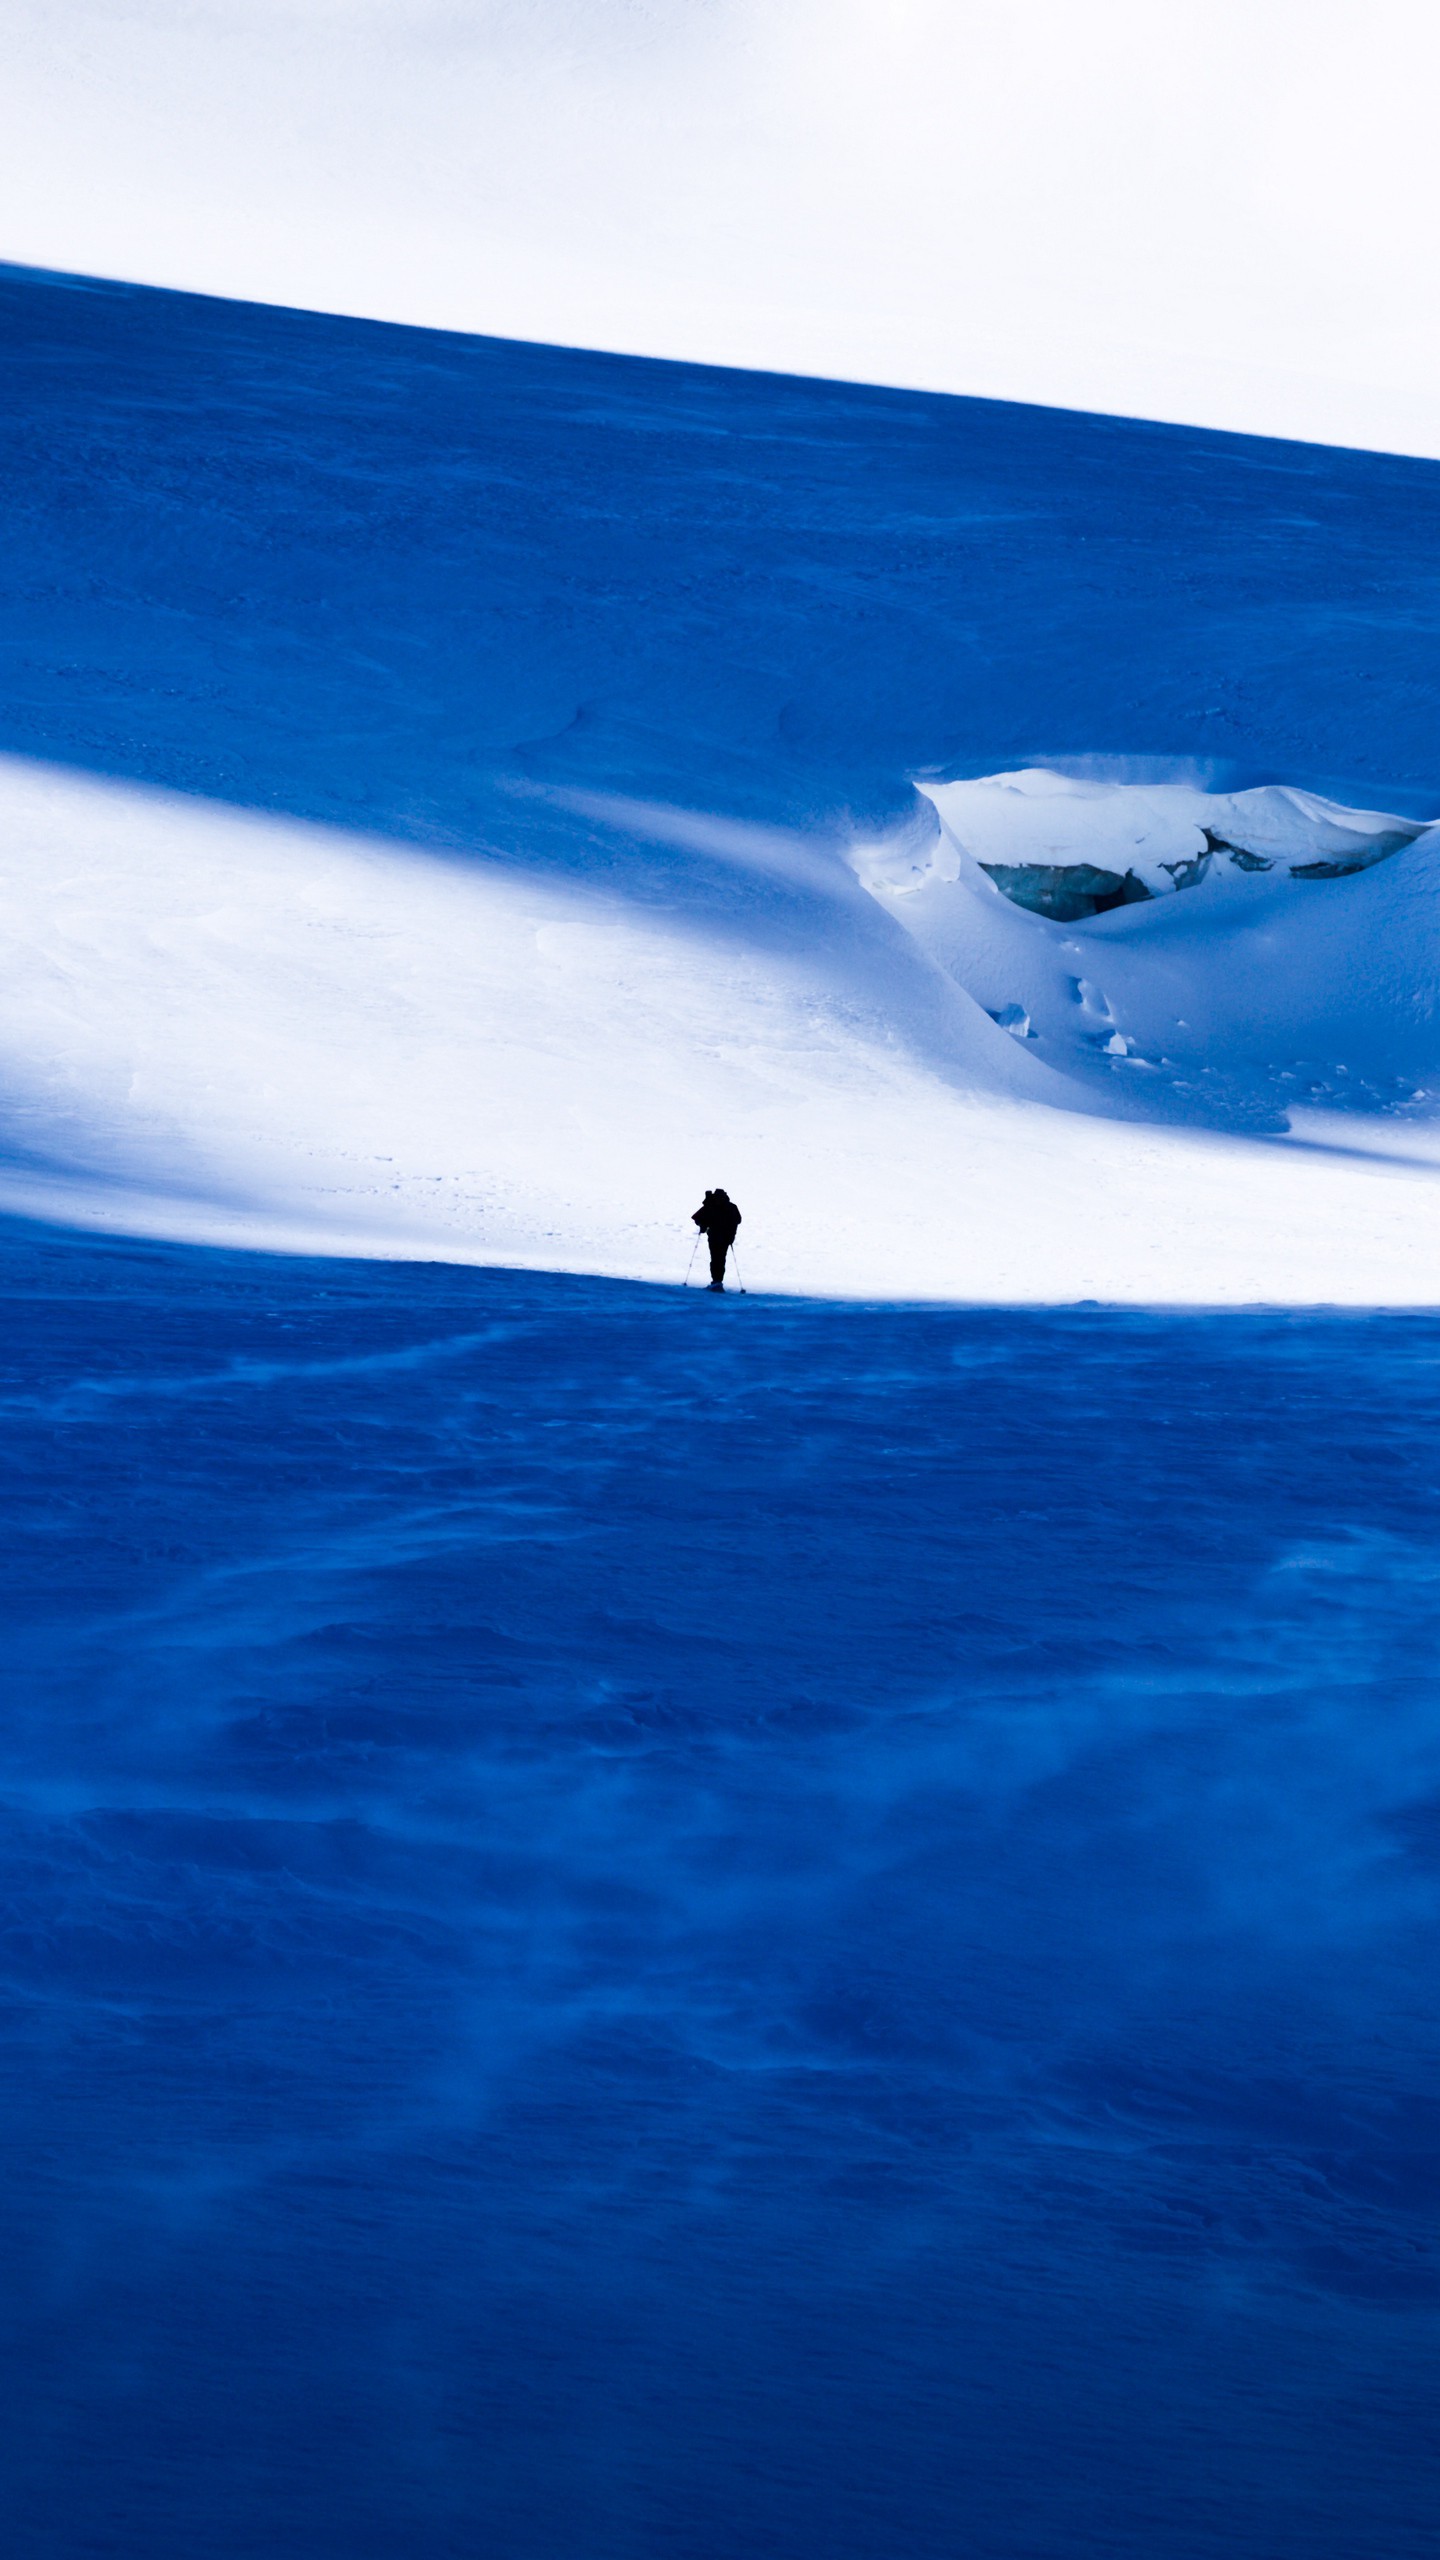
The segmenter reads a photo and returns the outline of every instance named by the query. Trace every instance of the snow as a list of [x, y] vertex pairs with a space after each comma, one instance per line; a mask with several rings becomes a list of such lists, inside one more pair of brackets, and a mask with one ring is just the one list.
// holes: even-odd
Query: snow
[[[1432, 466], [963, 403], [592, 358], [0, 272], [10, 397], [0, 410], [0, 1339], [5, 2108], [0, 2113], [0, 2447], [15, 2560], [593, 2559], [1420, 2560], [1433, 2549], [1439, 1330], [1436, 1296], [1434, 555], [1440, 483]], [[703, 1186], [740, 1194], [745, 1301], [679, 1288]], [[1050, 917], [997, 887], [1123, 880], [1131, 902]], [[897, 1305], [921, 1293], [1217, 1299], [1218, 1305]]]
[[0, 246], [35, 265], [469, 331], [1147, 416], [1430, 455], [1440, 454], [1440, 320], [1433, 291], [1436, 198], [1431, 169], [1436, 25], [1408, 0], [1318, 11], [1295, 0], [1171, 0], [1162, 19], [1133, 0], [1019, 0], [989, 9], [907, 0], [283, 0], [0, 0]]
[[1440, 1322], [1436, 1317], [913, 1310], [699, 1299], [613, 1282], [26, 1234], [7, 1221], [3, 1241], [5, 1682], [0, 1771], [8, 1928], [0, 2205], [7, 2547], [22, 2560], [390, 2560], [391, 2554], [810, 2560], [1036, 2560], [1427, 2560], [1436, 2504], [1433, 1958], [1440, 1753], [1434, 1707]]
[[[916, 877], [915, 828], [848, 848], [621, 803], [616, 831], [645, 824], [674, 854], [668, 904], [639, 908], [591, 875], [526, 874], [527, 799], [516, 803], [510, 863], [460, 862], [59, 772], [0, 763], [0, 987], [7, 1155], [0, 1200], [14, 1211], [201, 1240], [681, 1279], [689, 1255], [688, 1213], [706, 1182], [724, 1181], [746, 1213], [741, 1262], [748, 1286], [869, 1298], [1222, 1302], [1433, 1303], [1440, 1268], [1440, 1181], [1423, 1076], [1439, 1089], [1433, 964], [1440, 835], [1434, 830], [1354, 879], [1301, 882], [1250, 873], [1062, 928], [1002, 898], [977, 865], [988, 839], [970, 812], [1002, 811], [998, 840], [1015, 850], [1012, 799], [1056, 829], [1073, 807], [1073, 844], [1123, 860], [1139, 833], [1239, 805], [1122, 785], [1018, 791], [1012, 780], [934, 792], [947, 815], [942, 860]], [[1368, 1113], [1366, 1148], [1282, 1144], [1286, 1100]], [[725, 853], [750, 891], [718, 934], [700, 910], [684, 856]], [[788, 901], [788, 935], [767, 931], [777, 867]]]
[[[1096, 1058], [1128, 1062], [1124, 1084], [1149, 1116], [1288, 1131], [1294, 1107], [1368, 1114], [1371, 1148], [1413, 1160], [1436, 1107], [1440, 828], [1273, 785], [1235, 793], [1033, 771], [926, 789], [941, 823], [930, 845], [871, 857], [866, 871], [877, 896], [934, 959], [993, 1014], [1023, 1014], [1041, 1060], [1091, 1083], [1097, 1108], [1121, 1098]], [[1127, 902], [1060, 923], [1022, 903], [1070, 876], [1115, 898], [1129, 881]]]
[[[1437, 1288], [1434, 1002], [1433, 467], [955, 402], [561, 354], [125, 290], [76, 288], [0, 276], [15, 395], [0, 428], [15, 505], [0, 616], [3, 1199], [14, 1209], [157, 1234], [679, 1280], [702, 1188], [722, 1181], [746, 1211], [742, 1263], [753, 1288], [894, 1299], [1423, 1304]], [[983, 869], [1074, 871], [1158, 893], [1062, 923], [1018, 907]], [[1353, 681], [1354, 616], [1364, 603], [1368, 683]], [[1353, 877], [1293, 876], [1371, 856]]]

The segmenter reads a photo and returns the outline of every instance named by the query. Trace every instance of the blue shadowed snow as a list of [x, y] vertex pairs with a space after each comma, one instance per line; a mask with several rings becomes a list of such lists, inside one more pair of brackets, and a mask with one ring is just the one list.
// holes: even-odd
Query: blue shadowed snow
[[[433, 843], [513, 848], [516, 781], [578, 786], [795, 825], [905, 808], [915, 772], [977, 772], [1086, 755], [1198, 761], [1234, 787], [1274, 778], [1429, 817], [1440, 798], [1433, 673], [1440, 641], [1440, 464], [1017, 406], [557, 350], [44, 276], [0, 268], [7, 397], [0, 426], [0, 749]], [[525, 811], [525, 859], [612, 866], [639, 892], [675, 870], [675, 851], [603, 840], [532, 801]]]
[[952, 2560], [1377, 2560], [1433, 2548], [1437, 2100], [1432, 1961], [1440, 1823], [1440, 1318], [1161, 1317], [823, 1307], [456, 1269], [276, 1260], [9, 1230], [4, 1252], [7, 1499], [5, 2326], [6, 2547], [21, 2560], [377, 2560], [497, 2552], [512, 2560]]
[[[5, 1228], [6, 1465], [4, 2366], [7, 2549], [39, 2560], [1415, 2560], [1433, 2548], [1437, 2103], [1432, 1938], [1440, 1835], [1440, 1318], [1149, 1317], [727, 1303], [609, 1283], [106, 1243]], [[0, 750], [421, 842], [571, 869], [762, 928], [775, 879], [582, 817], [535, 786], [609, 793], [804, 829], [904, 810], [913, 776], [1081, 758], [1188, 760], [1233, 787], [1271, 778], [1428, 815], [1440, 796], [1432, 681], [1440, 630], [1440, 466], [1095, 418], [465, 339], [1, 270]]]

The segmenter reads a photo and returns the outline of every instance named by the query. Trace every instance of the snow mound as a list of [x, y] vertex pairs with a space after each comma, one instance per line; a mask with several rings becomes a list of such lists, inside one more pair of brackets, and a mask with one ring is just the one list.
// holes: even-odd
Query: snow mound
[[922, 788], [937, 817], [929, 840], [863, 849], [857, 865], [869, 889], [924, 950], [999, 1023], [1024, 1030], [1038, 1060], [1150, 1117], [1285, 1131], [1307, 1107], [1403, 1117], [1426, 1112], [1440, 1091], [1436, 1019], [1440, 980], [1440, 825], [1344, 806], [1306, 790], [1276, 785], [1219, 795], [1190, 784], [1101, 781], [1035, 769]]

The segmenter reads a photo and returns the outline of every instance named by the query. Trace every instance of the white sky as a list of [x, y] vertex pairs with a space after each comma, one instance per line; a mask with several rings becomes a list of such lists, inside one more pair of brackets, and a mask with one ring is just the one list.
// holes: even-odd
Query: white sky
[[1106, 409], [1440, 456], [1440, 192], [1434, 138], [1440, 15], [1414, 0], [586, 0], [0, 0], [0, 256], [27, 263], [499, 334]]

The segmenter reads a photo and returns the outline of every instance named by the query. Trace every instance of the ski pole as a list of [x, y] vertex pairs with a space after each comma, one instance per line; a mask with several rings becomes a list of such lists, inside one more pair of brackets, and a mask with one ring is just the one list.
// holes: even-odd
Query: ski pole
[[740, 1294], [748, 1294], [743, 1282], [739, 1267], [738, 1256], [738, 1250], [733, 1240], [730, 1249], [731, 1258], [735, 1267], [736, 1278]]
[[698, 1231], [692, 1243], [692, 1249], [683, 1284], [688, 1287], [689, 1279], [699, 1242], [699, 1236]]

